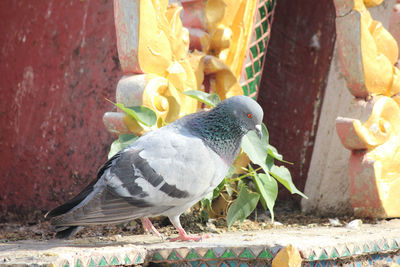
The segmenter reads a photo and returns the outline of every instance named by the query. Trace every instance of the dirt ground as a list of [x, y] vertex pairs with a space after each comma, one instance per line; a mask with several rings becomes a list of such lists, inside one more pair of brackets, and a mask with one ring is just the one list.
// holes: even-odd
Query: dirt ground
[[[330, 221], [330, 218], [304, 214], [290, 203], [282, 203], [275, 207], [275, 221], [271, 223], [269, 213], [259, 209], [240, 224], [236, 223], [228, 230], [225, 219], [221, 218], [211, 219], [205, 219], [199, 210], [195, 209], [185, 213], [181, 217], [181, 224], [188, 233], [196, 234], [205, 232], [214, 233], [218, 233], [255, 230], [259, 230], [275, 228], [282, 228], [301, 227], [310, 228], [318, 226], [339, 226], [338, 224], [345, 225], [354, 220], [356, 218], [349, 216], [344, 216], [337, 218], [331, 216], [331, 219], [338, 219], [334, 222]], [[46, 240], [54, 238], [54, 232], [49, 222], [44, 220], [41, 214], [35, 214], [33, 219], [22, 222], [12, 222], [12, 221], [0, 223], [0, 243], [21, 240]], [[144, 233], [140, 220], [133, 221], [116, 225], [103, 225], [86, 227], [73, 238], [81, 238], [120, 235], [132, 235]], [[159, 217], [151, 220], [160, 233], [167, 237], [177, 232], [167, 218]], [[379, 221], [371, 219], [363, 219], [363, 223], [379, 223]]]

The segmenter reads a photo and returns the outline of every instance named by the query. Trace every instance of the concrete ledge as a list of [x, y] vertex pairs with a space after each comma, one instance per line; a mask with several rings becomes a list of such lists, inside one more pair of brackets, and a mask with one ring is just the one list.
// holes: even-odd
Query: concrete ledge
[[53, 240], [39, 242], [31, 240], [4, 243], [0, 245], [0, 266], [7, 266], [17, 265], [24, 266], [95, 266], [132, 265], [153, 263], [176, 266], [271, 266], [273, 259], [282, 248], [291, 244], [299, 251], [302, 259], [302, 266], [387, 266], [378, 264], [400, 264], [400, 220], [394, 220], [373, 225], [365, 224], [356, 229], [352, 229], [344, 227], [307, 227], [285, 228], [257, 231], [214, 234], [208, 239], [197, 242], [167, 242], [150, 235], [128, 236], [112, 236], [101, 238], [76, 239], [67, 241]]

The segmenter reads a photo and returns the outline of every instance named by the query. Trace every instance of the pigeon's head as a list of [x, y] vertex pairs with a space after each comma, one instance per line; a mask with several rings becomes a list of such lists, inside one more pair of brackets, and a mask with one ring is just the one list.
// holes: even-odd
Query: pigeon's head
[[232, 116], [237, 120], [246, 133], [252, 130], [256, 131], [257, 134], [261, 139], [262, 135], [261, 126], [263, 118], [263, 111], [260, 105], [256, 101], [249, 97], [245, 96], [234, 96], [225, 100], [218, 104], [218, 108], [219, 107], [223, 108], [223, 110]]

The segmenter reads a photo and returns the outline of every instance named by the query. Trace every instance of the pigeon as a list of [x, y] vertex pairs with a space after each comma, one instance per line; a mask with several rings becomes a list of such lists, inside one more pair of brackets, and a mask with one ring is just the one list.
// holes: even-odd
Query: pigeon
[[261, 125], [263, 117], [263, 111], [259, 104], [251, 98], [246, 96], [233, 96], [221, 102], [212, 109], [187, 115], [165, 126], [153, 131], [148, 132], [140, 137], [132, 144], [123, 149], [107, 161], [98, 171], [97, 178], [72, 199], [48, 212], [45, 217], [50, 218], [59, 238], [69, 238], [86, 225], [108, 224], [125, 222], [141, 218], [144, 229], [158, 236], [162, 236], [152, 224], [148, 217], [167, 216], [178, 232], [180, 236], [169, 241], [198, 241], [206, 236], [187, 235], [180, 222], [180, 215], [203, 198], [222, 182], [240, 149], [243, 136], [250, 131], [255, 131], [261, 139]]

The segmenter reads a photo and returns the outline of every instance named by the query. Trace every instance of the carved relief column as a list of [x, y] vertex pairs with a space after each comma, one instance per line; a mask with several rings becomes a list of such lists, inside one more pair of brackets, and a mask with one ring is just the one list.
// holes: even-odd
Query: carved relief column
[[[218, 94], [221, 99], [240, 94], [256, 97], [261, 77], [264, 58], [269, 38], [275, 0], [242, 0], [238, 1], [228, 0], [183, 0], [178, 3], [170, 3], [165, 0], [114, 0], [114, 9], [119, 58], [124, 75], [118, 83], [116, 91], [116, 102], [129, 106], [145, 106], [156, 112], [157, 124], [153, 127], [160, 127], [190, 113], [197, 111], [201, 106], [197, 100], [188, 96], [184, 92], [190, 90], [197, 90]], [[103, 119], [108, 130], [117, 135], [127, 133], [139, 135], [151, 129], [119, 112], [106, 112]]]
[[399, 69], [395, 67], [398, 57], [398, 47], [394, 38], [380, 23], [372, 18], [367, 8], [381, 3], [383, 1], [367, 1], [355, 0], [353, 1], [334, 1], [338, 8], [353, 5], [350, 13], [346, 14], [346, 19], [337, 20], [338, 43], [341, 67], [348, 88], [355, 98], [354, 105], [357, 105], [368, 119], [337, 117], [336, 122], [337, 132], [344, 147], [352, 151], [349, 162], [350, 194], [350, 201], [356, 216], [360, 216], [384, 218], [400, 216], [400, 103], [399, 99], [400, 85]]

